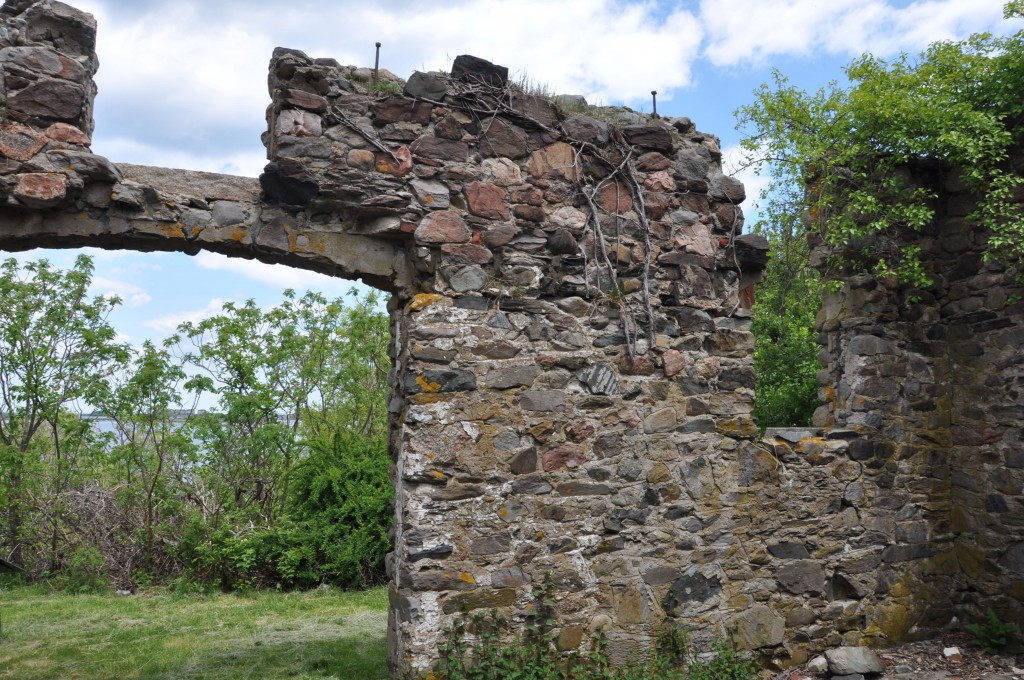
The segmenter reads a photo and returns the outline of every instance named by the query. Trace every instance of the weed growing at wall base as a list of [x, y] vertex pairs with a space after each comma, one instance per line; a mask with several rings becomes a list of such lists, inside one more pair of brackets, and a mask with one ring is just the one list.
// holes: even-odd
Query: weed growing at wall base
[[439, 647], [439, 661], [436, 669], [421, 676], [417, 680], [613, 680], [752, 680], [757, 677], [757, 665], [752, 658], [739, 654], [728, 641], [715, 641], [710, 654], [698, 654], [694, 649], [689, 631], [671, 623], [659, 637], [652, 658], [613, 667], [607, 648], [607, 638], [599, 631], [588, 651], [559, 652], [560, 633], [555, 616], [555, 602], [551, 599], [552, 587], [548, 582], [533, 589], [535, 604], [523, 632], [516, 632], [509, 620], [495, 611], [485, 614], [464, 615], [445, 631], [445, 639]]
[[1002, 621], [992, 608], [987, 608], [986, 618], [984, 622], [966, 626], [967, 630], [975, 636], [972, 643], [980, 646], [993, 653], [1024, 653], [1024, 639], [1022, 639], [1021, 629], [1015, 624]]

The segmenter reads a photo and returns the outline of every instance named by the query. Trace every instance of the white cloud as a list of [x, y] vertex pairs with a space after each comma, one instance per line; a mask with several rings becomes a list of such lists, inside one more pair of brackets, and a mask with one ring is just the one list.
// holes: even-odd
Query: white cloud
[[917, 52], [936, 40], [965, 38], [969, 33], [1000, 28], [1004, 0], [923, 0], [901, 7], [885, 0], [733, 0], [701, 0], [701, 17], [710, 38], [703, 55], [717, 66], [732, 66], [748, 63], [762, 63], [773, 57], [786, 56], [813, 57], [819, 54], [854, 56], [867, 51], [880, 56], [892, 56], [901, 52]]
[[94, 276], [91, 282], [91, 291], [96, 294], [108, 297], [113, 296], [119, 297], [127, 307], [141, 307], [150, 303], [153, 299], [146, 290], [134, 284], [122, 280], [100, 276]]
[[381, 65], [406, 78], [415, 69], [447, 68], [456, 54], [468, 53], [491, 59], [563, 93], [582, 93], [592, 100], [649, 107], [650, 91], [655, 88], [664, 102], [672, 99], [672, 91], [691, 84], [691, 67], [698, 56], [704, 31], [693, 13], [675, 7], [660, 13], [657, 3], [610, 0], [520, 0], [479, 0], [444, 3], [367, 3], [345, 0], [329, 3], [298, 0], [286, 7], [263, 0], [203, 2], [187, 0], [125, 4], [116, 0], [81, 0], [76, 4], [98, 16], [98, 51], [102, 65], [96, 77], [99, 89], [95, 151], [118, 161], [257, 175], [265, 163], [259, 135], [265, 128], [267, 62], [275, 45], [301, 49], [315, 57], [333, 57], [346, 64], [372, 65], [375, 39], [383, 42]]
[[401, 45], [405, 55], [395, 71], [403, 76], [413, 68], [444, 68], [448, 59], [467, 52], [527, 73], [530, 77], [558, 92], [582, 94], [605, 102], [648, 103], [651, 89], [657, 89], [668, 99], [672, 90], [691, 84], [691, 66], [699, 52], [703, 32], [695, 16], [683, 9], [674, 9], [661, 18], [654, 3], [625, 3], [608, 0], [565, 0], [555, 3], [544, 0], [485, 0], [477, 2], [428, 6], [415, 10], [415, 21], [408, 14], [374, 8], [365, 9], [346, 20], [361, 25], [367, 36], [384, 31], [384, 46]]
[[289, 288], [299, 290], [312, 289], [322, 291], [325, 295], [334, 296], [341, 295], [358, 284], [353, 282], [310, 271], [277, 264], [267, 264], [259, 261], [240, 258], [230, 258], [213, 252], [203, 251], [196, 255], [195, 260], [196, 264], [203, 269], [228, 272], [279, 290]]
[[96, 153], [106, 156], [115, 163], [129, 163], [171, 168], [178, 168], [258, 178], [267, 162], [263, 147], [246, 150], [232, 150], [221, 152], [212, 149], [206, 150], [196, 150], [180, 147], [164, 147], [143, 142], [137, 139], [124, 137], [105, 138], [98, 136], [93, 148]]
[[220, 298], [213, 298], [205, 307], [198, 309], [170, 312], [142, 322], [142, 326], [156, 331], [166, 336], [175, 332], [180, 324], [187, 322], [196, 323], [205, 319], [215, 316], [223, 311], [223, 306], [231, 300]]

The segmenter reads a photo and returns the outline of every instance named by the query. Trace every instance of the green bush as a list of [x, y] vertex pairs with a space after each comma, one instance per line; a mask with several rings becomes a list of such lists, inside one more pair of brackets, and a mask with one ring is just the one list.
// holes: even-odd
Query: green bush
[[347, 588], [365, 588], [385, 581], [384, 559], [391, 546], [389, 534], [393, 518], [391, 507], [393, 489], [388, 472], [390, 464], [385, 435], [373, 437], [341, 431], [330, 438], [311, 441], [309, 457], [294, 469], [291, 476], [292, 492], [291, 517], [295, 523], [296, 539], [281, 557], [280, 564], [295, 582], [307, 585], [326, 583]]
[[791, 315], [785, 318], [758, 303], [755, 312], [753, 328], [755, 339], [754, 363], [757, 376], [756, 402], [753, 414], [760, 427], [802, 427], [810, 425], [815, 409], [819, 406], [817, 372], [820, 367], [819, 348], [814, 339], [813, 317]]
[[390, 509], [393, 491], [388, 472], [390, 463], [385, 438], [341, 432], [329, 438], [310, 441], [308, 454], [289, 474], [292, 501], [273, 527], [260, 526], [244, 517], [222, 516], [214, 527], [196, 512], [186, 522], [178, 550], [190, 578], [200, 584], [215, 584], [225, 591], [262, 587], [304, 588], [326, 583], [344, 588], [365, 588], [384, 582], [384, 559], [390, 548], [389, 530], [393, 519]]
[[80, 547], [75, 549], [70, 557], [66, 566], [52, 582], [53, 587], [72, 594], [97, 594], [107, 592], [109, 588], [108, 575], [105, 569], [103, 556], [98, 549], [91, 547]]

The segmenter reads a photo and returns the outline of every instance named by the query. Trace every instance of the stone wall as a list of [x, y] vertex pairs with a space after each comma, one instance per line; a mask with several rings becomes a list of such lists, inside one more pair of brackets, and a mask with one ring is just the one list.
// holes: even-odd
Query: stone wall
[[389, 632], [393, 674], [405, 678], [431, 665], [442, 629], [464, 610], [497, 609], [521, 622], [532, 605], [531, 588], [551, 578], [562, 649], [582, 648], [602, 628], [616, 659], [644, 653], [668, 619], [681, 620], [703, 640], [732, 633], [739, 645], [782, 667], [835, 644], [882, 643], [931, 629], [988, 603], [1019, 613], [1021, 581], [1021, 307], [1008, 275], [978, 260], [979, 240], [960, 221], [965, 197], [957, 192], [928, 242], [942, 276], [912, 304], [904, 291], [855, 275], [822, 311], [827, 406], [819, 412], [820, 433], [783, 433], [760, 443], [750, 415], [754, 394], [749, 305], [766, 256], [764, 239], [741, 234], [743, 187], [722, 173], [719, 142], [686, 119], [654, 120], [617, 108], [573, 114], [507, 86], [505, 69], [471, 58], [457, 58], [451, 74], [415, 74], [405, 82], [288, 49], [275, 50], [270, 66], [266, 170], [259, 180], [111, 163], [90, 152], [94, 20], [54, 0], [7, 2], [0, 11], [0, 63], [6, 86], [0, 132], [0, 248], [93, 246], [146, 250], [213, 251], [357, 278], [392, 293], [391, 448], [396, 496]]
[[688, 120], [629, 120], [617, 127], [587, 115], [568, 116], [545, 99], [514, 92], [495, 67], [459, 57], [451, 75], [415, 74], [401, 95], [364, 95], [339, 64], [280, 49], [272, 61], [268, 145], [272, 161], [262, 178], [265, 198], [313, 220], [343, 219], [338, 227], [403, 244], [420, 276], [415, 288], [396, 297], [393, 325], [396, 351], [392, 402], [397, 524], [391, 574], [393, 663], [397, 669], [423, 668], [435, 652], [441, 631], [459, 612], [496, 608], [521, 619], [533, 602], [532, 590], [550, 573], [560, 616], [559, 645], [568, 650], [585, 645], [595, 630], [605, 628], [615, 657], [643, 654], [669, 615], [718, 632], [749, 572], [736, 535], [741, 492], [769, 457], [753, 443], [750, 310], [739, 292], [755, 280], [764, 262], [763, 242], [740, 234], [742, 185], [722, 174], [717, 138], [698, 132]]
[[[988, 236], [965, 219], [977, 202], [964, 188], [957, 172], [935, 164], [910, 169], [910, 176], [938, 195], [936, 220], [920, 234], [902, 234], [895, 243], [876, 244], [880, 247], [920, 246], [933, 286], [915, 290], [864, 274], [846, 273], [841, 291], [826, 297], [817, 321], [822, 334], [822, 406], [815, 415], [816, 425], [856, 429], [861, 436], [851, 445], [848, 457], [865, 467], [863, 494], [879, 562], [880, 589], [892, 602], [876, 626], [891, 639], [981, 617], [990, 605], [1007, 621], [1024, 621], [1024, 307], [1020, 265], [1010, 268], [982, 257]], [[1015, 167], [1024, 167], [1024, 154], [1017, 152], [1010, 158]], [[823, 263], [827, 254], [822, 247], [815, 255]]]

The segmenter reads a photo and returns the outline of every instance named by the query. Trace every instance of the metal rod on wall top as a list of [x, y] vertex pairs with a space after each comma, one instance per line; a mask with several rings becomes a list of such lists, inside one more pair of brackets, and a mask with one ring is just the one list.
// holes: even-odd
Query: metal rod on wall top
[[373, 74], [373, 83], [375, 86], [378, 80], [379, 62], [380, 51], [381, 43], [376, 41], [375, 46], [376, 47], [375, 64]]
[[657, 108], [657, 98], [656, 100], [657, 93], [656, 89], [651, 91], [653, 103], [653, 114], [652, 112], [653, 117], [658, 117]]

